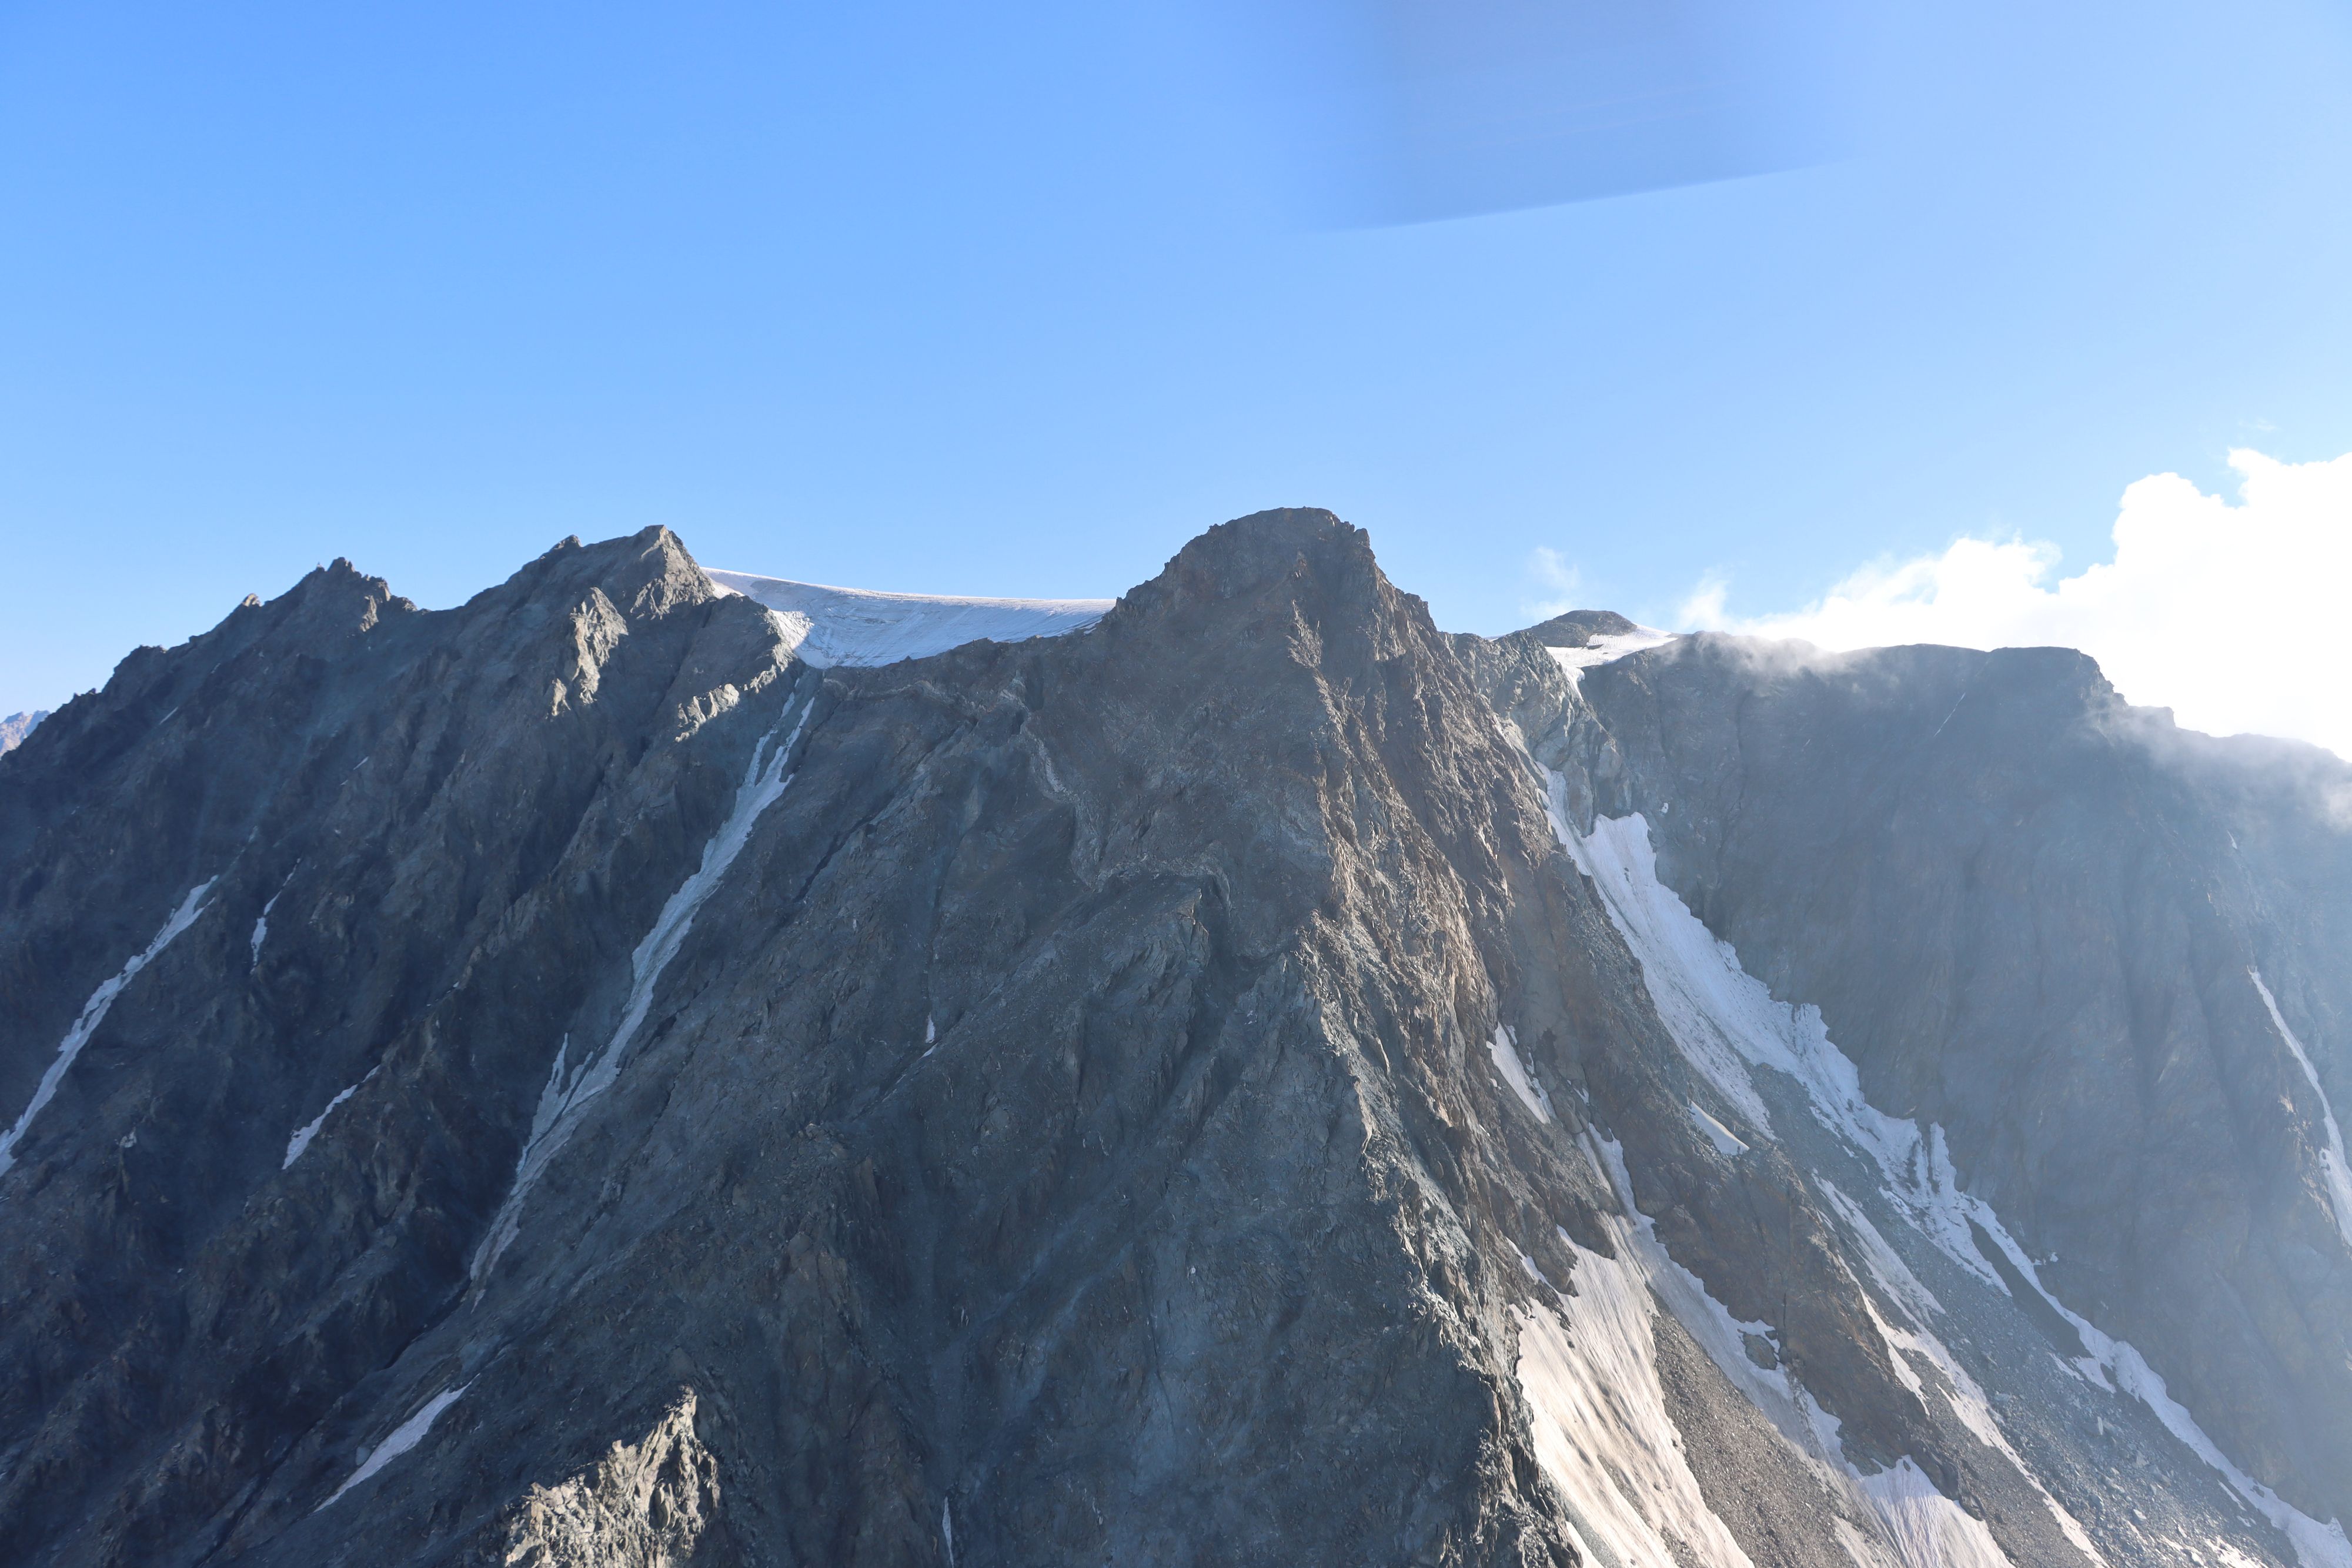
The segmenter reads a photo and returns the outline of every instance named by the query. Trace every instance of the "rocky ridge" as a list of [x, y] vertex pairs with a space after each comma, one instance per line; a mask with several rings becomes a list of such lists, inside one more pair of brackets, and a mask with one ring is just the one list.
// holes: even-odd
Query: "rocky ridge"
[[[176, 650], [142, 650], [0, 762], [0, 1103], [24, 1106], [0, 1168], [0, 1534], [38, 1563], [936, 1563], [1347, 1561], [1681, 1565], [2337, 1562], [2341, 1441], [2262, 1378], [2326, 1369], [2344, 1237], [2326, 1230], [2342, 887], [2326, 790], [2222, 748], [2158, 755], [2126, 716], [2028, 660], [1975, 741], [2020, 759], [1985, 778], [1952, 768], [1913, 714], [1946, 689], [1902, 661], [1777, 717], [1759, 657], [1570, 617], [1582, 640], [1448, 638], [1329, 514], [1290, 510], [1213, 528], [1116, 605], [986, 612], [1013, 642], [924, 643], [866, 595], [831, 630], [826, 589], [714, 581], [667, 532], [555, 550], [458, 611], [422, 612], [341, 561]], [[2113, 1013], [2035, 1011], [2032, 987], [1984, 985], [1981, 929], [2024, 910], [2092, 995], [2147, 929], [2090, 919], [2075, 870], [2105, 855], [2140, 876], [2159, 832], [2242, 831], [2277, 1046], [2232, 1031], [2192, 1082], [2128, 984]], [[2138, 1162], [2077, 1193], [2032, 1088], [2109, 1056], [2170, 1094], [2063, 1103]], [[2158, 1254], [2217, 1216], [2252, 1215], [2273, 1263], [2235, 1297], [2252, 1324], [2215, 1347], [2216, 1282]], [[2153, 758], [2125, 807], [2094, 768], [2054, 819], [2002, 822], [2036, 762], [2103, 745]], [[2145, 1182], [2200, 1104], [2237, 1129], [2168, 1186]], [[2206, 956], [2194, 1006], [2218, 1013], [2235, 949]], [[2102, 1253], [2081, 1228], [2101, 1204], [2136, 1240]], [[2051, 873], [1979, 882], [2001, 852]]]

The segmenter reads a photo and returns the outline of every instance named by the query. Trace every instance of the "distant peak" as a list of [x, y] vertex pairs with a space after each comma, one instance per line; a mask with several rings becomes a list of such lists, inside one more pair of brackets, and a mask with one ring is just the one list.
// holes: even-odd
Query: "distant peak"
[[1521, 634], [1532, 636], [1548, 648], [1584, 648], [1599, 637], [1622, 637], [1644, 631], [1636, 622], [1612, 611], [1572, 610], [1524, 630]]
[[48, 715], [49, 709], [16, 713], [0, 719], [0, 755], [20, 746], [29, 735]]

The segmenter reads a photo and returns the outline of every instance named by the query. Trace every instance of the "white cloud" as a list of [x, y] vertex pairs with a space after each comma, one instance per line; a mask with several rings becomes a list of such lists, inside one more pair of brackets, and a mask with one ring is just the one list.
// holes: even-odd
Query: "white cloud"
[[1860, 570], [1801, 612], [1744, 620], [1725, 615], [1722, 584], [1704, 583], [1684, 608], [1688, 623], [1770, 637], [1798, 637], [1832, 650], [1925, 642], [1980, 648], [2059, 644], [2086, 651], [2131, 702], [2171, 707], [2182, 726], [2218, 734], [2252, 732], [2304, 738], [2352, 758], [2352, 680], [2347, 680], [2347, 603], [2352, 603], [2352, 456], [2295, 465], [2242, 449], [2230, 455], [2241, 480], [2239, 504], [2202, 493], [2178, 474], [2150, 476], [2126, 488], [2114, 529], [2115, 559], [2061, 578], [2057, 549], [2043, 543], [1962, 539], [1939, 555]]
[[1522, 601], [1522, 611], [1541, 621], [1580, 607], [1578, 597], [1581, 582], [1580, 571], [1559, 552], [1547, 547], [1537, 547], [1529, 555], [1526, 570], [1528, 577], [1545, 592], [1538, 598]]

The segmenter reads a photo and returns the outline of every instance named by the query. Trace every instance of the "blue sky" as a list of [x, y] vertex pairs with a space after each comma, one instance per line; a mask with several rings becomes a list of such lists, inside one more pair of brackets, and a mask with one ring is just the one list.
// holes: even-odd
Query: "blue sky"
[[2225, 490], [2236, 446], [2302, 463], [2352, 452], [2352, 11], [2339, 3], [1917, 5], [1824, 70], [1853, 128], [1849, 156], [1794, 171], [1569, 204], [1391, 226], [1331, 227], [1332, 129], [1364, 89], [1300, 0], [1010, 6], [120, 5], [0, 4], [0, 711], [58, 703], [140, 642], [173, 643], [340, 553], [432, 606], [457, 602], [568, 533], [595, 538], [666, 522], [708, 563], [835, 583], [954, 593], [1116, 594], [1204, 526], [1262, 506], [1322, 504], [1370, 528], [1388, 570], [1454, 629], [1504, 631], [1564, 597], [1670, 622], [1703, 582], [1738, 616], [1794, 611], [1866, 562], [1936, 553], [1964, 534], [2052, 541], [2070, 571], [2105, 558], [2123, 488], [2162, 470]]

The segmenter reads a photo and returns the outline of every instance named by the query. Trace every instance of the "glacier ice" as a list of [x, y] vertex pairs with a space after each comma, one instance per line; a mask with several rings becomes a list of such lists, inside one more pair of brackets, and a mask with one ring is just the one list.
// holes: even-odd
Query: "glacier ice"
[[799, 638], [797, 652], [804, 663], [819, 666], [872, 666], [934, 654], [981, 639], [1009, 643], [1082, 630], [1098, 621], [1116, 602], [1108, 600], [1030, 600], [892, 593], [805, 583], [741, 572], [713, 570], [706, 573], [721, 590], [748, 596], [778, 614], [788, 631]]

